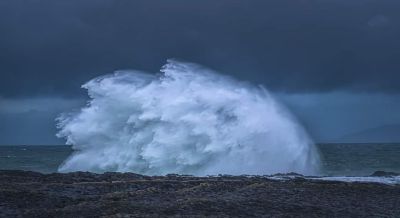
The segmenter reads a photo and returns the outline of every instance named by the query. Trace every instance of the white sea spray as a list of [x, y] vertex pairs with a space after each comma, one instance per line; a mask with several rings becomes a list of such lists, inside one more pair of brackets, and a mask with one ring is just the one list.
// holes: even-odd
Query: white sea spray
[[238, 81], [195, 64], [169, 60], [158, 75], [143, 73], [135, 71], [121, 71], [91, 80], [83, 86], [88, 92], [91, 99], [79, 113], [61, 115], [58, 119], [59, 137], [65, 138], [68, 144], [73, 145], [74, 152], [59, 168], [59, 172], [82, 171], [103, 172], [108, 171], [131, 172], [153, 175], [172, 173], [180, 173], [198, 175], [223, 174], [251, 174], [255, 175], [288, 172], [296, 172], [304, 174], [316, 174], [319, 166], [319, 157], [314, 145], [303, 129], [286, 109], [275, 100], [265, 88]]

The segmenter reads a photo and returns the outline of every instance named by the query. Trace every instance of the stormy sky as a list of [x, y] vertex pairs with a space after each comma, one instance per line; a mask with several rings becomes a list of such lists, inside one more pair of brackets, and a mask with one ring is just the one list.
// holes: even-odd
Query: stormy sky
[[79, 87], [91, 78], [120, 69], [138, 69], [156, 73], [168, 58], [176, 58], [201, 64], [234, 77], [257, 84], [263, 84], [288, 106], [317, 142], [327, 142], [353, 140], [366, 141], [387, 139], [387, 141], [400, 140], [400, 136], [384, 135], [371, 139], [361, 133], [373, 129], [378, 136], [382, 132], [400, 133], [400, 0], [200, 0], [87, 0], [0, 0], [0, 144], [60, 144], [64, 142], [54, 137], [56, 132], [54, 119], [61, 112], [74, 110], [85, 104], [86, 93]]

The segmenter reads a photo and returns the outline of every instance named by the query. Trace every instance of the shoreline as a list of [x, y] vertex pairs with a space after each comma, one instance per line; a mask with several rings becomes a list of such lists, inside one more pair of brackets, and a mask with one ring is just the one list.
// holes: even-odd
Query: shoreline
[[184, 216], [201, 217], [205, 216], [224, 217], [260, 217], [264, 216], [287, 217], [301, 216], [312, 217], [362, 217], [371, 216], [394, 217], [400, 215], [400, 184], [391, 185], [371, 182], [348, 182], [310, 179], [292, 174], [283, 174], [274, 178], [266, 176], [230, 176], [226, 175], [218, 176], [202, 177], [175, 175], [157, 176], [147, 176], [131, 173], [107, 173], [99, 174], [84, 172], [44, 174], [30, 171], [0, 170], [0, 217], [135, 217], [151, 217], [166, 216], [175, 217]]

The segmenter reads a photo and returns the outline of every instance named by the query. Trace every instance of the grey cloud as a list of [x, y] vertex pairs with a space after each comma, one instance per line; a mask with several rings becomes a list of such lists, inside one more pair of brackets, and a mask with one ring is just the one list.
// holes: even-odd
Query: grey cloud
[[79, 86], [93, 77], [120, 69], [130, 68], [156, 72], [167, 58], [180, 58], [207, 66], [242, 79], [263, 84], [274, 91], [295, 92], [324, 92], [338, 89], [355, 91], [400, 92], [400, 63], [397, 59], [400, 55], [400, 2], [396, 0], [377, 0], [357, 1], [339, 0], [331, 1], [303, 0], [299, 1], [281, 0], [266, 1], [220, 0], [189, 1], [185, 0], [122, 0], [72, 1], [50, 0], [14, 0], [0, 2], [0, 95], [6, 96], [53, 95], [75, 96], [83, 93]]
[[371, 27], [380, 27], [389, 25], [390, 21], [391, 20], [387, 17], [382, 15], [378, 15], [373, 17], [368, 21], [368, 25]]

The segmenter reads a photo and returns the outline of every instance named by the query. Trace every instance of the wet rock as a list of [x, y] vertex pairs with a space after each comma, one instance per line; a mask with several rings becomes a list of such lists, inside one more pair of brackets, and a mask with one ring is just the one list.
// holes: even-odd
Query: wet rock
[[167, 176], [145, 176], [132, 173], [110, 173], [98, 174], [85, 172], [44, 174], [20, 171], [0, 171], [0, 217], [202, 217], [206, 216], [215, 217], [398, 217], [400, 213], [400, 185], [387, 185], [375, 183], [350, 183], [331, 181], [320, 181], [307, 179], [293, 174], [280, 176], [293, 177], [293, 179], [275, 180], [265, 176], [229, 176], [225, 175], [205, 177], [198, 177], [172, 174]]

